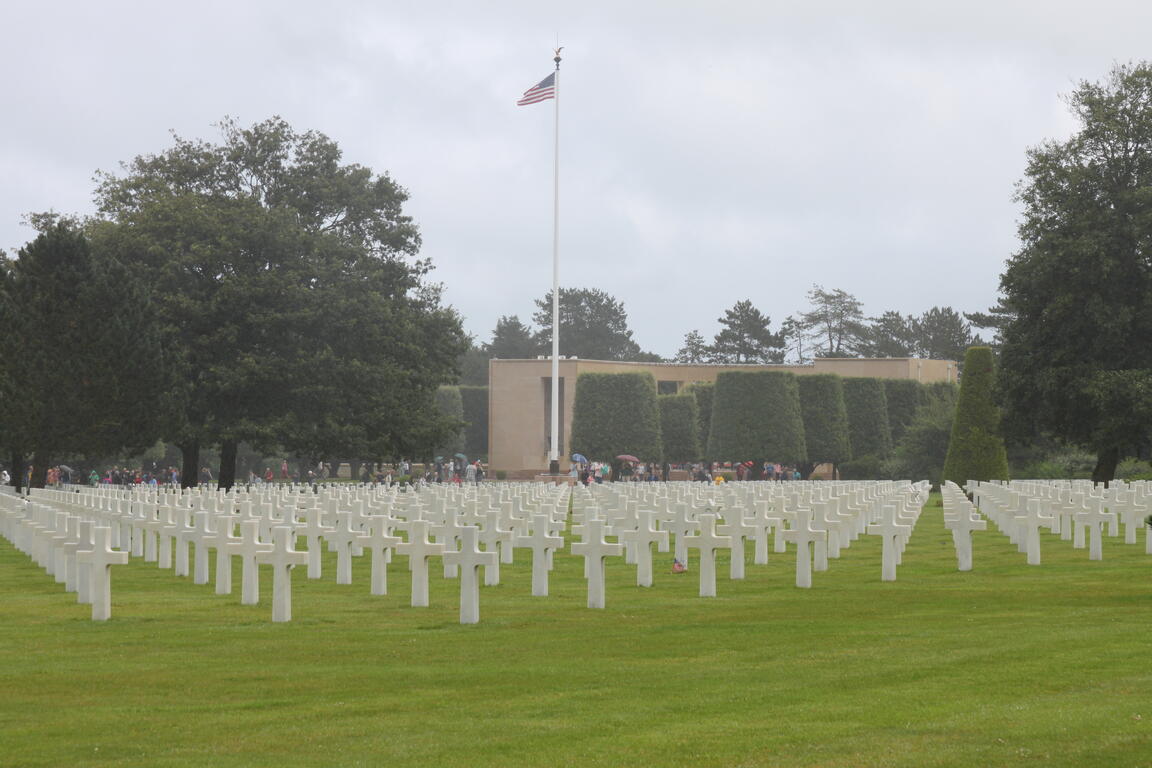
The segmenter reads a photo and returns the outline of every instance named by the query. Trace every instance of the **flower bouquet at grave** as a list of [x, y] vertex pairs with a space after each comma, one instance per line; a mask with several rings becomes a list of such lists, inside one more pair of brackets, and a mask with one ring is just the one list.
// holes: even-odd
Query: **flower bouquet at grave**
[[686, 565], [677, 559], [674, 558], [672, 568], [672, 573], [683, 573], [687, 571]]

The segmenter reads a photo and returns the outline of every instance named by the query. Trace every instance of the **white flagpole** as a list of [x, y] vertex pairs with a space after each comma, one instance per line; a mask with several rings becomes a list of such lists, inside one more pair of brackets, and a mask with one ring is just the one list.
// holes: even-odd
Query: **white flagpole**
[[560, 97], [559, 70], [561, 58], [557, 47], [554, 60], [556, 69], [554, 75], [555, 127], [554, 186], [553, 284], [552, 289], [552, 346], [551, 369], [551, 440], [549, 458], [549, 474], [559, 474], [558, 430], [559, 426], [559, 107]]

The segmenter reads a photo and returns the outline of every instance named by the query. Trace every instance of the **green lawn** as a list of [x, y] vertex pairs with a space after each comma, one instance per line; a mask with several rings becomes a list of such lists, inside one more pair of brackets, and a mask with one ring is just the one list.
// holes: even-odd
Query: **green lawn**
[[434, 565], [430, 609], [409, 608], [407, 563], [399, 556], [389, 570], [390, 596], [369, 596], [367, 558], [357, 562], [353, 586], [336, 586], [331, 558], [321, 582], [307, 581], [303, 567], [294, 571], [294, 622], [270, 623], [270, 572], [262, 573], [262, 605], [239, 606], [239, 569], [229, 598], [136, 559], [113, 572], [113, 619], [102, 624], [6, 541], [0, 540], [0, 766], [209, 766], [558, 765], [731, 766], [1152, 766], [1152, 555], [1108, 538], [1102, 563], [1052, 536], [1043, 538], [1044, 565], [1031, 568], [999, 532], [975, 534], [975, 571], [960, 574], [937, 506], [926, 510], [905, 553], [897, 583], [881, 583], [879, 540], [861, 538], [805, 591], [794, 588], [794, 554], [774, 555], [769, 566], [749, 566], [744, 582], [728, 581], [726, 561], [718, 566], [718, 599], [697, 598], [697, 573], [670, 574], [671, 556], [660, 555], [655, 587], [636, 588], [634, 568], [615, 561], [609, 568], [606, 611], [587, 610], [580, 559], [557, 554], [550, 598], [531, 598], [529, 551], [517, 551], [518, 563], [502, 567], [503, 585], [481, 589], [481, 624], [458, 625], [458, 582], [441, 580]]

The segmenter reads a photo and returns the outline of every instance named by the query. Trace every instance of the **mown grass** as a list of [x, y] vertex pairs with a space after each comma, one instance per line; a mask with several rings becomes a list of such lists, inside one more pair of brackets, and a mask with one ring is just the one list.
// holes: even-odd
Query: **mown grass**
[[697, 573], [673, 575], [663, 554], [654, 588], [635, 588], [633, 566], [610, 564], [606, 611], [587, 610], [580, 559], [557, 554], [550, 598], [531, 598], [529, 553], [519, 550], [515, 566], [502, 566], [502, 585], [481, 590], [481, 624], [458, 625], [458, 582], [441, 580], [434, 566], [431, 609], [410, 608], [405, 558], [390, 566], [388, 597], [368, 595], [368, 563], [357, 561], [353, 586], [336, 586], [331, 559], [321, 582], [294, 572], [294, 622], [270, 623], [270, 574], [263, 573], [261, 606], [239, 606], [239, 569], [234, 596], [224, 597], [137, 559], [113, 572], [113, 620], [102, 624], [6, 541], [0, 540], [0, 766], [377, 766], [381, 765], [990, 766], [1014, 765], [1152, 766], [1152, 556], [1108, 538], [1102, 563], [1050, 535], [1043, 542], [1044, 565], [1031, 568], [998, 531], [975, 534], [975, 571], [959, 574], [938, 507], [926, 509], [905, 554], [897, 583], [881, 583], [879, 540], [862, 538], [806, 590], [794, 589], [794, 554], [774, 555], [766, 567], [748, 564], [748, 579], [732, 583], [720, 564], [717, 599], [697, 598]]

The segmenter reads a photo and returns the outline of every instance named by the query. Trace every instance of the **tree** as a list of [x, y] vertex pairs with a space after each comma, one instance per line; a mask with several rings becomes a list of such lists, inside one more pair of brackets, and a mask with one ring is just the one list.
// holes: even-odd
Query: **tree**
[[922, 391], [923, 387], [918, 381], [910, 379], [883, 379], [888, 417], [892, 444], [896, 444], [901, 440], [906, 430], [915, 418], [917, 411], [924, 399]]
[[[1008, 436], [1025, 441], [1042, 432], [1095, 451], [1098, 460], [1092, 476], [1099, 483], [1113, 478], [1119, 458], [1152, 428], [1152, 423], [1131, 418], [1140, 411], [1120, 398], [1102, 397], [1096, 383], [1101, 373], [1152, 370], [1152, 272], [1149, 268], [1147, 244], [1152, 236], [1152, 157], [1146, 149], [1152, 144], [1152, 66], [1145, 62], [1115, 66], [1104, 83], [1081, 82], [1067, 99], [1080, 128], [1068, 141], [1050, 141], [1029, 150], [1025, 178], [1018, 187], [1017, 198], [1024, 208], [1018, 234], [1022, 243], [1001, 277], [1002, 311], [995, 313], [1003, 320], [997, 388], [1004, 410], [1004, 427]], [[1099, 429], [1125, 415], [1129, 416], [1123, 431]]]
[[915, 318], [910, 315], [906, 316], [890, 310], [875, 318], [871, 318], [869, 324], [863, 328], [857, 349], [862, 356], [877, 358], [887, 357], [898, 358], [914, 356], [917, 352], [918, 332]]
[[711, 382], [692, 382], [682, 392], [692, 394], [696, 400], [698, 413], [698, 441], [701, 451], [706, 450], [710, 435], [715, 384]]
[[674, 361], [678, 363], [692, 364], [707, 363], [710, 358], [710, 350], [701, 334], [695, 329], [685, 335], [683, 344], [676, 354]]
[[973, 335], [971, 327], [962, 314], [949, 307], [934, 307], [922, 314], [917, 320], [915, 326], [917, 343], [916, 348], [916, 356], [927, 359], [963, 361], [967, 349], [971, 346], [979, 346], [983, 344], [979, 337]]
[[869, 459], [876, 461], [886, 459], [890, 453], [892, 444], [887, 411], [887, 405], [883, 380], [875, 378], [851, 377], [843, 379], [845, 403], [849, 422], [849, 439], [853, 462]]
[[750, 300], [739, 301], [718, 320], [722, 327], [721, 331], [716, 335], [711, 349], [713, 362], [732, 363], [782, 363], [784, 341], [781, 334], [772, 333], [769, 328], [770, 319], [753, 306]]
[[924, 389], [925, 400], [919, 407], [895, 449], [900, 475], [912, 480], [927, 479], [936, 485], [940, 485], [946, 460], [955, 413], [955, 391], [951, 389], [936, 388], [932, 390]]
[[[483, 347], [489, 358], [510, 359], [530, 359], [541, 353], [541, 348], [534, 337], [531, 328], [523, 324], [517, 315], [500, 317], [493, 332], [491, 341]], [[564, 340], [562, 335], [562, 344]]]
[[19, 485], [24, 456], [33, 456], [32, 487], [43, 487], [47, 469], [62, 452], [116, 453], [122, 450], [139, 451], [155, 443], [171, 411], [170, 393], [178, 389], [170, 376], [151, 297], [145, 285], [129, 269], [93, 249], [84, 234], [68, 221], [42, 221], [43, 232], [19, 253], [19, 258], [0, 269], [0, 319], [4, 320], [0, 346], [0, 431], [13, 454], [13, 467]]
[[658, 399], [660, 409], [663, 456], [665, 461], [681, 463], [695, 461], [700, 457], [700, 447], [697, 430], [697, 423], [699, 415], [696, 399], [692, 394], [660, 395]]
[[962, 485], [970, 481], [1008, 480], [1008, 466], [1005, 446], [1000, 434], [1000, 413], [992, 399], [992, 389], [994, 378], [992, 349], [986, 347], [972, 347], [966, 353], [964, 374], [961, 381], [942, 479]]
[[583, 372], [577, 379], [573, 410], [571, 445], [573, 450], [593, 459], [610, 460], [621, 454], [633, 455], [644, 461], [658, 460], [661, 456], [660, 412], [657, 399], [655, 379], [648, 373], [600, 374]]
[[803, 326], [798, 319], [793, 316], [788, 316], [781, 324], [781, 329], [780, 333], [784, 341], [784, 352], [786, 356], [791, 355], [794, 362], [798, 364], [804, 364], [808, 362], [809, 358], [806, 353], [807, 336]]
[[[623, 304], [608, 294], [597, 289], [561, 288], [559, 307], [560, 327], [560, 354], [585, 359], [616, 360], [622, 361], [633, 360], [641, 353], [640, 347], [632, 338]], [[536, 301], [537, 311], [533, 316], [533, 322], [541, 329], [534, 335], [537, 349], [548, 351], [543, 354], [550, 354], [552, 339], [552, 294], [550, 290], [545, 297]]]
[[712, 413], [712, 424], [707, 453], [712, 459], [737, 461], [754, 460], [758, 477], [761, 463], [768, 460], [798, 465], [808, 460], [798, 387], [795, 374], [783, 371], [725, 371], [717, 375]]
[[808, 458], [803, 474], [808, 477], [818, 463], [838, 464], [851, 459], [848, 416], [844, 397], [843, 378], [833, 374], [816, 374], [797, 377]]
[[488, 386], [488, 369], [489, 357], [482, 345], [478, 346], [469, 338], [468, 347], [461, 355], [458, 360], [458, 366], [460, 370], [459, 384], [463, 386]]
[[812, 308], [807, 312], [801, 313], [797, 321], [812, 342], [811, 352], [814, 357], [854, 357], [864, 329], [862, 305], [855, 297], [840, 289], [828, 291], [817, 284], [806, 294]]
[[363, 166], [342, 164], [338, 145], [317, 132], [298, 133], [277, 117], [244, 130], [231, 120], [222, 121], [220, 145], [174, 137], [174, 146], [161, 154], [137, 157], [117, 174], [98, 175], [97, 202], [100, 219], [90, 228], [96, 238], [136, 271], [151, 276], [168, 340], [187, 390], [181, 422], [167, 437], [182, 447], [185, 484], [195, 481], [201, 444], [221, 443], [220, 484], [228, 488], [234, 478], [237, 443], [274, 444], [313, 458], [363, 452], [382, 455], [433, 443], [446, 426], [431, 403], [436, 386], [458, 378], [457, 362], [468, 344], [455, 311], [441, 306], [439, 289], [423, 281], [431, 264], [415, 259], [420, 240], [415, 226], [401, 210], [407, 194], [386, 175], [378, 176]]

